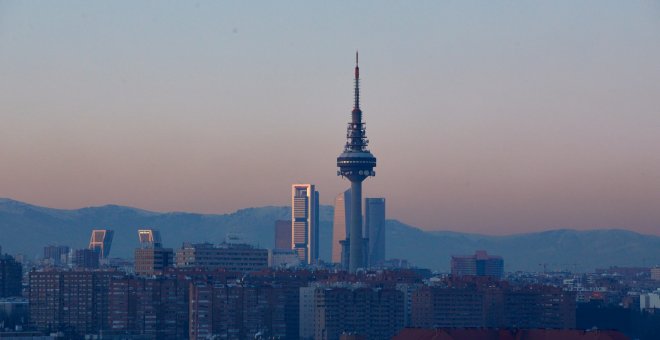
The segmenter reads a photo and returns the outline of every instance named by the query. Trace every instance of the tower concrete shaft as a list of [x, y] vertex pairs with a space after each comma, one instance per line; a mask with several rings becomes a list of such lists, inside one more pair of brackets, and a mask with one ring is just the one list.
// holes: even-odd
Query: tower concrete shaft
[[362, 210], [361, 201], [362, 181], [351, 181], [351, 229], [349, 239], [349, 247], [350, 251], [349, 256], [349, 272], [356, 272], [358, 268], [363, 268], [367, 266], [363, 258], [363, 243], [364, 245], [363, 237], [362, 216], [361, 212]]
[[337, 164], [339, 168], [338, 175], [345, 177], [351, 182], [351, 224], [349, 240], [349, 272], [356, 272], [358, 268], [364, 268], [366, 265], [363, 260], [363, 249], [362, 214], [362, 181], [371, 176], [375, 176], [373, 169], [376, 165], [376, 159], [367, 148], [368, 142], [366, 135], [366, 124], [362, 122], [362, 112], [360, 108], [359, 76], [358, 57], [356, 52], [354, 105], [351, 115], [351, 121], [348, 125], [347, 130], [347, 140], [344, 150], [337, 159]]

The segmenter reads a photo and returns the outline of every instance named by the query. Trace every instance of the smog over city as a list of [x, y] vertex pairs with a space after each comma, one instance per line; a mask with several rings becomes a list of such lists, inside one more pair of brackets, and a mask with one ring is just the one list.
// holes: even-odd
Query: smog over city
[[460, 339], [659, 339], [660, 327], [660, 3], [607, 1], [476, 2], [314, 1], [249, 2], [179, 1], [48, 2], [0, 0], [0, 338], [33, 339]]

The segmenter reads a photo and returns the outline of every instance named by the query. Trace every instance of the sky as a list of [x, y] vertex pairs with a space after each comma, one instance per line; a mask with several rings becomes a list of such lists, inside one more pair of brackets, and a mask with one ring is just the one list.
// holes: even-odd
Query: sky
[[336, 157], [341, 153], [352, 106], [354, 54], [359, 49], [362, 86], [362, 104], [371, 150], [378, 160], [376, 175], [363, 183], [366, 196], [387, 198], [387, 217], [428, 230], [448, 230], [492, 234], [506, 234], [562, 228], [586, 229], [621, 228], [660, 236], [660, 3], [649, 1], [556, 1], [534, 2], [492, 1], [229, 2], [137, 1], [0, 1], [0, 196], [56, 208], [121, 204], [150, 210], [225, 213], [246, 207], [290, 204], [291, 183], [316, 183], [323, 204], [328, 204], [350, 184], [336, 175]]

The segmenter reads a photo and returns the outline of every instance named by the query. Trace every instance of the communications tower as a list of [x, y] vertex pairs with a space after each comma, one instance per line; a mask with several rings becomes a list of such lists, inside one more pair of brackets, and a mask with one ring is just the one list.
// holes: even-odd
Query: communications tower
[[351, 183], [351, 210], [349, 244], [349, 271], [353, 273], [357, 271], [357, 269], [366, 267], [363, 258], [362, 206], [362, 181], [371, 176], [375, 176], [376, 159], [367, 148], [368, 144], [368, 140], [366, 137], [366, 125], [362, 120], [362, 112], [360, 108], [358, 53], [356, 51], [356, 56], [354, 98], [354, 106], [351, 115], [351, 120], [348, 124], [346, 137], [347, 139], [344, 150], [337, 159], [337, 165], [339, 168], [338, 175], [347, 178]]

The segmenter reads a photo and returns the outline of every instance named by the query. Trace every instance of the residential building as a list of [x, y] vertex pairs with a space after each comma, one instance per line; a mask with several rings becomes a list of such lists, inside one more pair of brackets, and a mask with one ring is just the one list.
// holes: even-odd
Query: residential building
[[111, 278], [108, 295], [108, 307], [109, 329], [103, 334], [110, 335], [128, 335], [136, 337], [143, 337], [153, 339], [182, 339], [188, 335], [188, 289], [189, 281], [179, 279], [173, 276], [137, 277], [118, 275]]
[[392, 340], [430, 340], [443, 339], [462, 340], [485, 339], [514, 339], [537, 340], [557, 339], [568, 340], [627, 340], [630, 338], [620, 331], [606, 330], [598, 330], [596, 329], [587, 331], [581, 330], [551, 329], [480, 329], [462, 328], [440, 329], [435, 328], [431, 329], [407, 328], [392, 338]]
[[191, 340], [212, 338], [233, 339], [237, 340], [255, 338], [284, 338], [286, 334], [285, 309], [285, 297], [282, 290], [267, 284], [226, 284], [202, 282], [196, 282], [190, 285], [189, 337]]
[[512, 287], [492, 281], [477, 281], [443, 286], [432, 286], [420, 288], [412, 294], [411, 320], [412, 327], [427, 328], [485, 327], [490, 328], [559, 328], [566, 329], [575, 328], [576, 317], [575, 312], [576, 305], [574, 292], [564, 292], [560, 288], [549, 286], [534, 286]]
[[646, 310], [655, 309], [660, 310], [660, 288], [655, 291], [656, 292], [651, 292], [643, 294], [640, 294], [640, 310]]
[[299, 288], [299, 333], [300, 339], [305, 340], [314, 339], [315, 326], [315, 291], [317, 287], [313, 285], [309, 286]]
[[107, 271], [69, 270], [47, 270], [29, 272], [29, 304], [31, 325], [37, 330], [45, 332], [63, 331], [70, 338], [98, 334], [102, 331], [108, 329], [108, 294], [110, 277], [117, 272]]
[[395, 335], [404, 325], [404, 306], [403, 295], [400, 291], [390, 288], [377, 288], [353, 286], [349, 287], [339, 287], [327, 288], [319, 287], [315, 289], [315, 327], [314, 338], [318, 340], [338, 340], [343, 333], [347, 333], [372, 339], [388, 339]]

